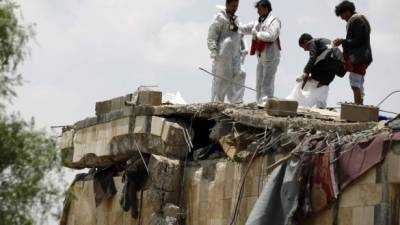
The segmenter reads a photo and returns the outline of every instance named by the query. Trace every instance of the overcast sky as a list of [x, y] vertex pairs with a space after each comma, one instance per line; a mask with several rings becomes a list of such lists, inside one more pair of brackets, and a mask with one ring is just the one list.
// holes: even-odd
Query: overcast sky
[[[14, 101], [15, 110], [21, 111], [24, 118], [35, 117], [39, 126], [62, 125], [72, 124], [76, 121], [94, 115], [95, 102], [131, 93], [140, 85], [157, 85], [162, 92], [181, 92], [184, 99], [189, 102], [207, 102], [210, 98], [211, 77], [198, 70], [198, 65], [209, 69], [211, 63], [206, 45], [207, 28], [216, 12], [215, 4], [224, 4], [223, 0], [216, 1], [206, 0], [181, 0], [147, 1], [125, 0], [19, 0], [26, 23], [35, 23], [36, 41], [31, 43], [31, 56], [20, 69], [27, 83], [18, 90], [19, 97]], [[300, 74], [308, 56], [297, 44], [298, 36], [305, 31], [317, 37], [326, 37], [331, 39], [345, 36], [345, 23], [334, 15], [334, 6], [340, 1], [334, 0], [273, 0], [273, 13], [281, 19], [282, 23], [281, 37], [283, 49], [276, 82], [276, 97], [286, 97], [294, 85], [294, 78]], [[400, 74], [396, 66], [400, 63], [400, 16], [399, 12], [400, 0], [358, 0], [356, 4], [357, 10], [367, 16], [372, 25], [372, 46], [375, 60], [367, 72], [366, 79], [366, 104], [377, 104], [385, 95], [394, 90], [400, 89]], [[329, 105], [334, 106], [341, 101], [352, 101], [352, 94], [347, 77], [335, 80], [331, 87]], [[242, 22], [248, 22], [257, 18], [253, 0], [242, 0], [237, 14]], [[254, 88], [256, 57], [248, 57], [245, 66], [247, 73], [246, 85]], [[400, 95], [391, 99], [381, 107], [387, 110], [400, 112]], [[246, 90], [245, 102], [255, 101], [255, 94]]]

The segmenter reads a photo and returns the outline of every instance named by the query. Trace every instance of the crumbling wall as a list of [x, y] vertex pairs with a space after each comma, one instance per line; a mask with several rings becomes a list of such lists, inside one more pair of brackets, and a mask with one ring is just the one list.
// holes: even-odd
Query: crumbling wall
[[[117, 194], [110, 199], [106, 200], [96, 208], [94, 199], [95, 195], [92, 180], [88, 181], [78, 181], [71, 187], [72, 197], [67, 217], [67, 225], [112, 225], [116, 224], [121, 225], [126, 225], [137, 224], [138, 220], [131, 217], [130, 212], [124, 212], [119, 204], [119, 200], [121, 196], [123, 185], [121, 181], [122, 177], [115, 177], [114, 180], [117, 190]], [[152, 210], [148, 200], [144, 200], [148, 198], [148, 191], [144, 191], [143, 196], [143, 201], [141, 201], [139, 194], [139, 201], [143, 202], [141, 215], [143, 223], [141, 224], [149, 224]]]
[[[128, 107], [120, 102], [127, 97], [121, 97], [110, 102], [103, 102], [96, 107], [97, 118], [90, 118], [76, 123], [71, 129], [65, 130], [60, 144], [65, 166], [72, 168], [103, 168], [119, 163], [124, 163], [132, 157], [150, 157], [147, 167], [149, 178], [148, 183], [143, 189], [143, 198], [137, 196], [143, 204], [140, 212], [141, 224], [158, 225], [209, 225], [230, 224], [241, 225], [245, 223], [272, 170], [281, 159], [285, 158], [300, 141], [298, 130], [309, 133], [328, 132], [340, 136], [374, 128], [377, 123], [349, 123], [338, 120], [335, 113], [311, 112], [304, 110], [295, 118], [280, 118], [269, 116], [263, 110], [255, 109], [250, 106], [238, 106], [223, 104], [197, 104], [185, 106], [136, 106]], [[339, 225], [352, 224], [399, 224], [400, 194], [400, 149], [398, 145], [392, 147], [384, 163], [372, 169], [343, 192], [337, 206], [338, 210], [333, 206], [303, 223], [312, 225], [331, 224], [337, 217]], [[93, 181], [79, 181], [74, 184], [72, 189], [75, 196], [72, 200], [68, 216], [68, 224], [80, 225], [121, 224], [139, 224], [130, 214], [122, 211], [119, 201], [122, 190], [121, 177], [114, 177], [118, 193], [95, 208]], [[252, 141], [246, 143], [246, 154], [237, 157], [244, 140], [230, 143], [230, 135], [238, 139], [253, 137], [258, 131], [276, 131], [283, 136], [279, 145], [269, 146], [276, 151], [266, 151], [251, 162], [250, 158], [259, 143]], [[226, 152], [197, 159], [193, 151], [207, 147], [213, 142]], [[248, 131], [247, 135], [236, 135], [237, 129], [242, 133]], [[233, 154], [225, 149], [234, 147]], [[243, 193], [239, 195], [241, 188]]]

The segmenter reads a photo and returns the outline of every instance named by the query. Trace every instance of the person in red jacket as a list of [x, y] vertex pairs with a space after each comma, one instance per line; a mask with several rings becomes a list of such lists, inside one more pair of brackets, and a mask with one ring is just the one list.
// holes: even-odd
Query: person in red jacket
[[363, 15], [356, 13], [354, 3], [348, 1], [344, 1], [337, 5], [335, 11], [336, 15], [347, 22], [347, 34], [345, 39], [338, 38], [333, 42], [335, 46], [342, 46], [344, 55], [345, 64], [345, 68], [350, 74], [350, 82], [354, 95], [354, 100], [356, 104], [362, 105], [364, 98], [364, 79], [368, 66], [373, 62], [370, 41], [370, 37], [371, 29], [369, 21]]

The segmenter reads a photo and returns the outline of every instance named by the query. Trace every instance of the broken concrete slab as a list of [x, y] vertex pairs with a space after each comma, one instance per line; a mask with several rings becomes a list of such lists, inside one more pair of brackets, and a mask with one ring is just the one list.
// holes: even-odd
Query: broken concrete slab
[[77, 130], [75, 132], [73, 140], [73, 156], [67, 164], [71, 167], [77, 167], [81, 168], [86, 163], [95, 163], [103, 160], [112, 162], [118, 158], [124, 158], [129, 156], [128, 153], [123, 151], [118, 153], [122, 156], [116, 155], [113, 157], [110, 153], [112, 152], [110, 146], [111, 141], [116, 137], [125, 135], [129, 134], [130, 127], [132, 124], [133, 117], [126, 117], [106, 123], [103, 123]]
[[291, 129], [295, 130], [302, 129], [312, 129], [320, 131], [333, 132], [337, 132], [340, 134], [350, 134], [356, 132], [366, 130], [370, 130], [378, 124], [375, 122], [362, 122], [354, 123], [342, 122], [328, 121], [318, 118], [312, 118], [314, 119], [300, 117], [288, 118], [269, 116], [265, 111], [261, 110], [248, 109], [226, 108], [223, 113], [234, 121], [248, 126], [263, 129], [267, 128], [270, 129], [276, 128], [284, 131]]
[[164, 155], [170, 157], [183, 159], [186, 155], [188, 150], [188, 143], [186, 142], [188, 138], [186, 134], [186, 128], [180, 124], [173, 122], [169, 121], [164, 118], [153, 116], [154, 117], [140, 116], [136, 117], [136, 122], [134, 130], [134, 138], [136, 143], [140, 149], [144, 152], [154, 154]]

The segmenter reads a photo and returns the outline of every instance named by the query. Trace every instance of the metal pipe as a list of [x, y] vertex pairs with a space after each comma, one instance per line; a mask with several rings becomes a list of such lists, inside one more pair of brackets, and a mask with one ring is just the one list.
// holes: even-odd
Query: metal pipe
[[251, 90], [255, 92], [257, 92], [257, 90], [253, 88], [248, 87], [244, 85], [240, 84], [226, 78], [222, 77], [210, 72], [205, 69], [201, 67], [199, 67], [199, 70], [201, 70], [206, 73], [214, 77], [216, 77], [223, 80], [233, 83], [233, 84], [238, 85], [247, 89]]
[[396, 93], [400, 93], [400, 90], [396, 90], [398, 91], [394, 91], [385, 97], [377, 106], [378, 107], [382, 104], [390, 97], [394, 94]]

